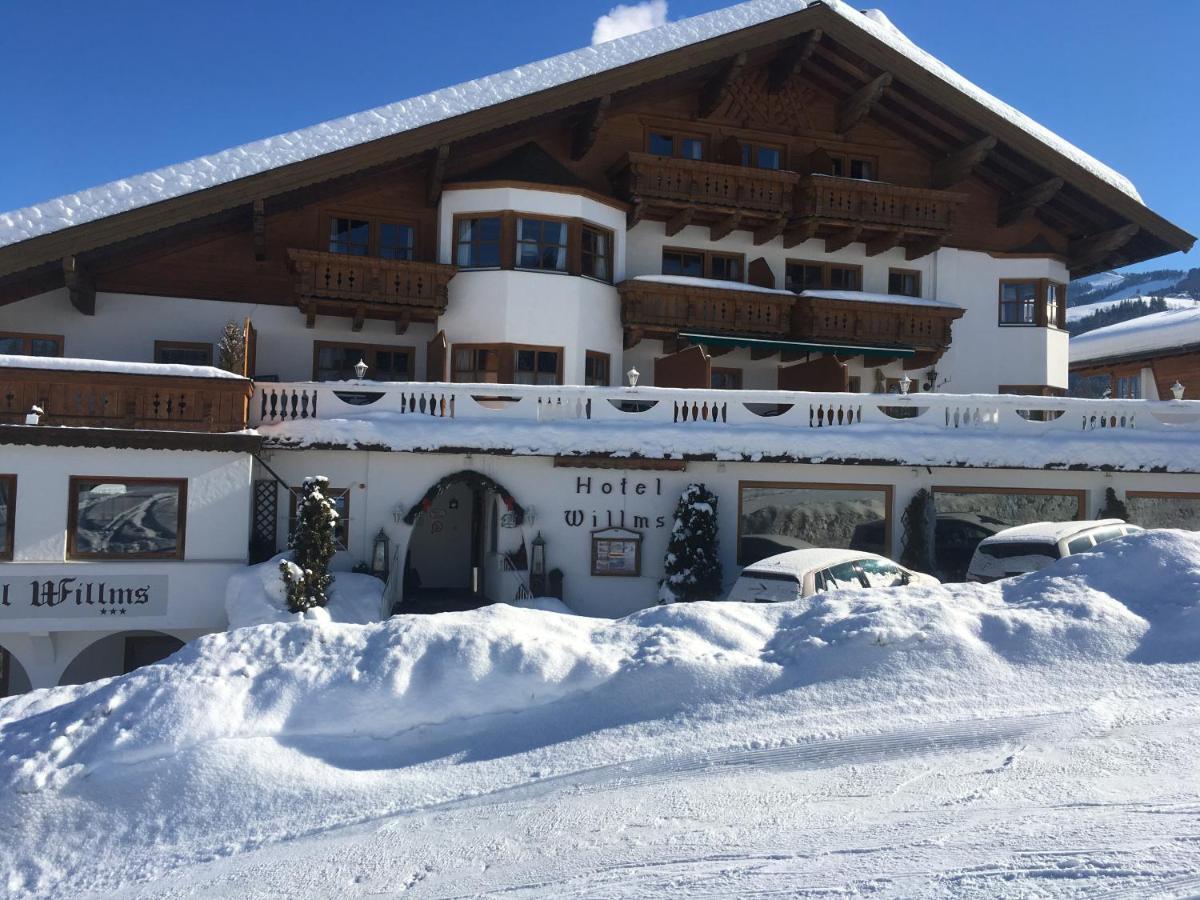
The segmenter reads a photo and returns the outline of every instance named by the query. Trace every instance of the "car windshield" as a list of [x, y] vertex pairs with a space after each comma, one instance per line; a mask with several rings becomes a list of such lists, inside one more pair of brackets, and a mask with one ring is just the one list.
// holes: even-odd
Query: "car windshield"
[[985, 542], [979, 546], [977, 552], [982, 555], [997, 559], [1008, 559], [1026, 556], [1041, 556], [1057, 559], [1060, 555], [1056, 545], [1047, 542], [1033, 541]]
[[1096, 544], [1106, 541], [1124, 536], [1122, 528], [1118, 526], [1110, 526], [1090, 532], [1090, 534]]
[[816, 575], [816, 590], [821, 591], [848, 588], [860, 588], [866, 586], [858, 569], [856, 561], [849, 561], [823, 570]]
[[906, 570], [886, 560], [864, 559], [859, 562], [859, 566], [869, 587], [888, 587], [907, 584], [909, 580]]

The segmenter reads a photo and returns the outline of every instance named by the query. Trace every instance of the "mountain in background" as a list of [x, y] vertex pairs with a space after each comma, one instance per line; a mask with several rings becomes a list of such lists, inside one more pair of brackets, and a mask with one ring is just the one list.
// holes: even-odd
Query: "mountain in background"
[[1189, 270], [1160, 270], [1136, 272], [1103, 272], [1072, 281], [1069, 286], [1067, 319], [1068, 329], [1074, 335], [1167, 309], [1189, 307], [1200, 304], [1200, 268]]

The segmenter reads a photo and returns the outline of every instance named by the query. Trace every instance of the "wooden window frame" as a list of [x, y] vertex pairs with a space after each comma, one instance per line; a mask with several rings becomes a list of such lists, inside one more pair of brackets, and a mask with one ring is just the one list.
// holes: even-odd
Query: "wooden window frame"
[[[90, 561], [171, 560], [184, 560], [186, 556], [186, 540], [188, 485], [188, 478], [73, 475], [69, 477], [68, 494], [67, 545], [67, 560]], [[177, 486], [179, 518], [176, 534], [176, 550], [170, 553], [103, 554], [80, 553], [76, 549], [76, 541], [79, 487], [81, 483], [156, 484], [173, 484]]]
[[0, 474], [0, 484], [6, 486], [7, 507], [6, 512], [6, 534], [0, 545], [0, 562], [8, 562], [13, 560], [15, 548], [16, 513], [17, 505], [17, 474]]
[[[740, 151], [743, 159], [746, 155], [746, 147], [750, 150], [750, 162], [741, 162], [742, 166], [746, 168], [759, 169], [763, 171], [788, 171], [788, 161], [787, 154], [788, 148], [786, 144], [770, 141], [763, 141], [752, 138], [738, 138]], [[757, 165], [754, 161], [757, 157], [757, 151], [761, 149], [770, 149], [778, 152], [780, 164], [776, 169], [765, 169]]]
[[563, 346], [503, 342], [489, 343], [466, 342], [452, 344], [449, 349], [450, 361], [450, 374], [451, 383], [475, 383], [455, 381], [454, 354], [458, 351], [495, 351], [498, 357], [497, 384], [515, 384], [516, 364], [516, 352], [522, 350], [540, 352], [554, 352], [558, 354], [556, 377], [558, 385], [562, 385], [565, 355]]
[[[487, 271], [499, 269], [511, 269], [514, 265], [514, 250], [513, 246], [515, 221], [510, 211], [498, 210], [457, 213], [452, 218], [451, 251], [451, 263], [461, 270], [472, 271], [472, 270]], [[497, 240], [498, 252], [498, 265], [479, 265], [459, 263], [459, 248], [465, 243], [469, 243], [473, 248], [478, 242], [473, 240], [464, 242], [459, 239], [460, 225], [463, 220], [496, 218], [499, 222], [499, 231]]]
[[739, 480], [737, 484], [738, 498], [735, 554], [739, 567], [751, 564], [742, 561], [741, 555], [743, 508], [743, 488], [765, 488], [811, 490], [835, 490], [880, 492], [884, 494], [884, 551], [882, 555], [891, 559], [893, 548], [892, 536], [894, 517], [894, 502], [895, 486], [890, 484], [839, 483], [825, 483], [778, 481]]
[[[581, 219], [579, 226], [579, 239], [577, 243], [579, 262], [578, 274], [582, 276], [602, 283], [613, 284], [615, 279], [614, 259], [615, 255], [615, 234], [613, 230]], [[604, 236], [607, 242], [607, 255], [598, 258], [607, 259], [608, 277], [604, 278], [585, 272], [584, 267], [583, 233], [589, 230]], [[590, 254], [595, 258], [597, 254]]]
[[407, 214], [394, 216], [380, 211], [365, 212], [340, 209], [328, 209], [321, 212], [320, 223], [321, 229], [320, 246], [322, 251], [349, 256], [351, 254], [339, 254], [335, 251], [329, 250], [332, 220], [336, 218], [346, 218], [368, 222], [368, 249], [365, 258], [385, 258], [380, 255], [380, 243], [381, 225], [388, 224], [407, 226], [412, 230], [413, 240], [411, 260], [415, 261], [419, 259], [419, 246], [420, 230], [419, 223], [411, 218]]
[[196, 350], [207, 350], [208, 362], [201, 365], [213, 366], [214, 351], [212, 342], [161, 340], [154, 340], [154, 359], [156, 364], [162, 364], [159, 353], [164, 350], [173, 349]]
[[[334, 488], [330, 487], [323, 492], [328, 498], [339, 497], [344, 497], [344, 514], [339, 517], [344, 520], [344, 542], [338, 542], [336, 536], [336, 528], [334, 545], [336, 551], [348, 551], [350, 543], [351, 499], [351, 488]], [[298, 501], [303, 493], [303, 488], [293, 486], [288, 489], [289, 498], [288, 515], [286, 526], [287, 537], [290, 544], [294, 531], [295, 524], [298, 519]]]
[[[416, 347], [411, 345], [395, 345], [333, 341], [322, 341], [314, 340], [312, 354], [312, 381], [318, 381], [319, 375], [319, 356], [320, 350], [328, 348], [351, 348], [359, 350], [364, 354], [362, 358], [370, 363], [373, 368], [374, 353], [378, 351], [397, 352], [409, 352], [412, 363], [412, 370], [408, 382], [396, 382], [407, 383], [421, 380], [416, 377]], [[367, 354], [371, 354], [371, 359], [367, 360]], [[319, 382], [323, 383], [336, 384], [336, 382]]]
[[[575, 262], [575, 257], [581, 253], [581, 220], [557, 215], [523, 212], [516, 212], [514, 216], [513, 232], [513, 268], [520, 271], [554, 274], [558, 275], [579, 274], [581, 269]], [[565, 266], [561, 269], [549, 269], [538, 266], [530, 267], [520, 265], [520, 246], [531, 242], [520, 240], [520, 222], [523, 218], [533, 221], [560, 223], [565, 226], [565, 244], [543, 244], [540, 240], [535, 244], [540, 248], [546, 246], [562, 247], [565, 251]], [[505, 234], [502, 226], [501, 235]]]
[[733, 376], [736, 382], [736, 386], [728, 390], [743, 390], [744, 369], [740, 367], [716, 366], [710, 366], [710, 374], [714, 375], [719, 374]]
[[1023, 495], [1040, 496], [1074, 496], [1077, 501], [1077, 512], [1073, 521], [1082, 521], [1087, 519], [1087, 490], [1082, 488], [1046, 488], [998, 487], [943, 485], [934, 485], [931, 490], [936, 509], [936, 497], [938, 493]]
[[[614, 527], [593, 530], [590, 534], [590, 574], [595, 577], [641, 577], [642, 572], [643, 542], [643, 535], [639, 532], [629, 529]], [[635, 543], [634, 566], [634, 572], [626, 572], [600, 571], [597, 564], [598, 560], [598, 544], [602, 541], [615, 541], [618, 540]], [[616, 530], [625, 531], [637, 537], [618, 538], [610, 537], [596, 537], [602, 532]]]
[[[834, 290], [831, 286], [831, 270], [835, 268], [855, 270], [858, 287], [854, 291], [861, 292], [863, 283], [863, 266], [860, 264], [792, 258], [785, 259], [784, 277], [785, 287], [787, 282], [787, 266], [798, 265], [822, 269], [822, 285], [820, 290]], [[835, 290], [847, 290], [844, 288], [838, 288]]]
[[[832, 175], [832, 173], [821, 173], [829, 174], [833, 177], [877, 182], [882, 180], [880, 174], [879, 156], [866, 153], [860, 153], [845, 151], [833, 151], [820, 145], [813, 152], [823, 152], [829, 160], [831, 165], [836, 162], [841, 165], [842, 173], [838, 175]], [[871, 165], [874, 177], [870, 179], [853, 179], [850, 173], [854, 161], [866, 162]]]
[[[1001, 327], [1050, 327], [1065, 331], [1067, 323], [1066, 314], [1067, 285], [1053, 279], [1031, 278], [1003, 278], [999, 280], [998, 293], [997, 323]], [[1003, 298], [1004, 287], [1010, 285], [1034, 285], [1033, 309], [1034, 313], [1033, 321], [1003, 322], [1003, 309], [1006, 304]], [[1051, 283], [1056, 287], [1057, 295], [1054, 323], [1049, 321], [1047, 305], [1048, 299], [1048, 290]]]
[[585, 350], [585, 366], [584, 377], [585, 385], [588, 384], [586, 370], [586, 361], [591, 360], [602, 360], [604, 364], [606, 376], [606, 381], [602, 384], [594, 385], [608, 387], [612, 386], [612, 373], [611, 354], [604, 352], [589, 350]]
[[678, 127], [649, 124], [644, 126], [643, 148], [646, 153], [655, 155], [651, 149], [651, 133], [658, 133], [672, 138], [672, 155], [666, 158], [693, 160], [693, 157], [685, 157], [680, 154], [680, 139], [695, 139], [701, 141], [702, 155], [700, 161], [711, 161], [711, 136], [705, 133], [693, 131], [686, 127]]
[[[677, 253], [701, 256], [703, 263], [703, 278], [712, 280], [717, 283], [744, 284], [747, 275], [745, 257], [745, 253], [714, 250], [706, 250], [688, 247], [672, 246], [662, 246], [660, 253], [660, 274], [667, 274], [661, 271], [663, 267], [662, 255], [668, 253]], [[740, 268], [741, 280], [737, 281], [715, 278], [712, 274], [712, 260], [716, 257], [731, 259], [736, 259]]]
[[[922, 297], [922, 270], [903, 268], [889, 267], [888, 272], [889, 288], [888, 293], [892, 296], [899, 296], [917, 298]], [[916, 293], [912, 294], [893, 294], [890, 290], [890, 282], [893, 274], [903, 276], [913, 276], [915, 279], [916, 289]]]
[[48, 358], [63, 358], [65, 354], [65, 337], [60, 334], [36, 333], [17, 331], [0, 330], [0, 338], [21, 338], [24, 343], [22, 355], [31, 355], [31, 341], [36, 340], [56, 341], [58, 348], [58, 353], [56, 357], [44, 357]]

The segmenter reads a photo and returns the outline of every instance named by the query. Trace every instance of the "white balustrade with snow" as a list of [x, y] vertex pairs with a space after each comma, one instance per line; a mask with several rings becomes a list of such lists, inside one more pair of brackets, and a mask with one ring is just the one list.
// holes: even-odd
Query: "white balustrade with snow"
[[863, 394], [774, 391], [440, 383], [308, 382], [258, 384], [250, 407], [253, 427], [312, 419], [354, 419], [380, 414], [529, 423], [569, 420], [598, 422], [633, 421], [701, 428], [756, 426], [812, 428], [845, 428], [864, 423], [890, 423], [945, 429], [990, 429], [1028, 434], [1030, 429], [1064, 431], [1129, 430], [1200, 430], [1200, 400], [1156, 401], [979, 394]]

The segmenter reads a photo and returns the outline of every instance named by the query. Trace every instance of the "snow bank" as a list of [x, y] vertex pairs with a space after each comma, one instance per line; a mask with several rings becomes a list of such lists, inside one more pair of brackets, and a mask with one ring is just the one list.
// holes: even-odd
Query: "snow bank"
[[1069, 663], [1176, 662], [1200, 660], [1200, 534], [1158, 530], [1108, 542], [1104, 552], [1074, 556], [1040, 573], [992, 584], [833, 592], [806, 603], [767, 605], [708, 603], [652, 608], [616, 621], [547, 614], [501, 604], [473, 612], [396, 617], [375, 625], [345, 625], [313, 620], [246, 628], [198, 639], [161, 664], [81, 688], [47, 690], [0, 702], [0, 807], [21, 794], [67, 788], [96, 771], [169, 759], [183, 751], [224, 739], [266, 738], [290, 744], [315, 738], [384, 739], [415, 729], [473, 721], [567, 701], [581, 731], [598, 729], [615, 716], [672, 716], [707, 703], [731, 704], [817, 682], [882, 679], [891, 685], [954, 678], [985, 684], [1008, 666], [1051, 666]]
[[314, 609], [301, 613], [288, 612], [279, 564], [288, 554], [280, 554], [271, 560], [236, 573], [229, 580], [226, 591], [225, 606], [230, 629], [266, 624], [307, 621], [333, 622], [348, 624], [367, 624], [380, 621], [385, 615], [383, 596], [384, 583], [372, 575], [343, 571], [336, 572], [327, 607]]
[[63, 371], [74, 371], [111, 374], [149, 375], [163, 377], [185, 377], [247, 380], [243, 376], [211, 366], [114, 361], [106, 360], [0, 354], [0, 368], [12, 368]]

